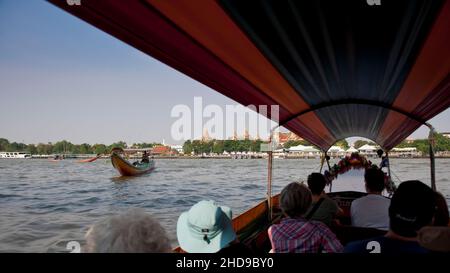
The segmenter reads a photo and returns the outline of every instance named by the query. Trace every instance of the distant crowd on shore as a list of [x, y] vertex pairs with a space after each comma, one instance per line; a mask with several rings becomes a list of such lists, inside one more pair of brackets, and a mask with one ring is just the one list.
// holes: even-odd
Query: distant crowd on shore
[[[324, 192], [327, 180], [321, 173], [313, 173], [308, 176], [307, 184], [295, 182], [288, 184], [281, 192], [279, 199], [279, 206], [283, 215], [281, 220], [272, 224], [266, 232], [270, 242], [270, 248], [264, 251], [276, 253], [366, 253], [374, 251], [384, 253], [411, 253], [450, 252], [450, 234], [448, 206], [444, 197], [420, 181], [412, 180], [401, 183], [394, 193], [391, 199], [381, 196], [384, 189], [384, 174], [379, 168], [369, 168], [365, 173], [366, 195], [353, 201], [349, 211], [352, 227], [375, 230], [380, 234], [374, 237], [347, 242], [342, 242], [334, 232], [335, 228], [343, 225], [339, 220], [345, 213], [339, 205]], [[166, 232], [158, 220], [141, 209], [133, 209], [125, 213], [106, 218], [93, 225], [86, 234], [85, 252], [95, 252], [165, 253], [174, 252]], [[181, 252], [196, 253], [229, 253], [237, 255], [248, 255], [255, 254], [255, 249], [239, 241], [232, 225], [232, 210], [228, 207], [222, 206], [211, 200], [202, 200], [180, 215], [177, 224], [176, 233]]]

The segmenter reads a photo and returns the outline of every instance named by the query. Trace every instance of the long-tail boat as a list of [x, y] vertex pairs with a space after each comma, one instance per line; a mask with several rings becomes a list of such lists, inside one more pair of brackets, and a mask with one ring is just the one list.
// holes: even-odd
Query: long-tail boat
[[124, 153], [124, 150], [120, 148], [114, 148], [111, 153], [111, 162], [114, 168], [117, 169], [122, 176], [135, 176], [144, 174], [152, 172], [155, 168], [155, 164], [154, 160], [149, 160], [149, 162], [139, 162], [131, 163], [120, 155]]
[[[325, 159], [327, 150], [338, 140], [353, 136], [359, 136], [374, 140], [389, 156], [389, 151], [422, 125], [430, 127], [430, 145], [431, 187], [436, 190], [433, 145], [434, 128], [427, 121], [448, 108], [450, 104], [450, 0], [399, 0], [393, 1], [337, 0], [309, 1], [174, 0], [83, 1], [81, 5], [68, 5], [66, 0], [50, 0], [50, 2], [130, 45], [236, 101], [244, 105], [279, 105], [278, 123], [320, 148]], [[233, 224], [241, 240], [263, 252], [267, 251], [267, 226], [279, 219], [276, 195], [272, 197], [272, 152], [268, 148], [268, 187], [266, 200], [234, 220]], [[347, 226], [335, 231], [342, 241], [370, 236], [378, 231], [358, 229]], [[352, 201], [364, 193], [350, 191], [329, 194], [345, 209]], [[269, 108], [267, 117], [274, 120]]]
[[80, 160], [76, 161], [79, 163], [89, 163], [93, 162], [99, 158], [100, 158], [100, 156], [96, 156], [91, 158]]

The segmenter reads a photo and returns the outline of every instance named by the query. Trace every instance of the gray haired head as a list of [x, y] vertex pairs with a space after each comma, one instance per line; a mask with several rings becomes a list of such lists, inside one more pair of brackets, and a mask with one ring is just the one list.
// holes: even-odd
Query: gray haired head
[[312, 195], [309, 189], [304, 185], [297, 182], [293, 182], [284, 187], [285, 188], [281, 191], [280, 198], [280, 207], [285, 214], [290, 217], [294, 218], [303, 216], [309, 208], [311, 204], [312, 200]]
[[86, 235], [86, 243], [85, 252], [98, 253], [160, 253], [171, 252], [171, 248], [170, 243], [165, 231], [157, 220], [150, 215], [145, 213], [143, 209], [133, 209], [125, 213], [105, 218], [90, 228]]

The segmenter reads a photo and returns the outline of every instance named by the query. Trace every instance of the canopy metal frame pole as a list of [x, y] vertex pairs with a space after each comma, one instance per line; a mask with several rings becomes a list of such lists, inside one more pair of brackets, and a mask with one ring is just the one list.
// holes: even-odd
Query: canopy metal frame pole
[[324, 152], [323, 151], [321, 159], [321, 163], [319, 172], [322, 173], [323, 168], [325, 161], [326, 153]]
[[388, 172], [388, 176], [391, 177], [391, 173], [390, 162], [389, 153], [390, 152], [386, 151], [386, 156], [387, 166]]
[[435, 192], [436, 190], [436, 186], [435, 167], [435, 156], [434, 152], [435, 140], [435, 134], [436, 132], [434, 128], [431, 124], [427, 123], [424, 124], [430, 129], [428, 140], [429, 142], [429, 147], [430, 167], [431, 183], [431, 187]]
[[[325, 155], [325, 159], [327, 163], [329, 173], [331, 171], [331, 167], [329, 162], [330, 158], [327, 154], [326, 152]], [[332, 190], [332, 181], [330, 181], [330, 186], [329, 191], [331, 194]]]
[[273, 153], [274, 152], [270, 151], [268, 153], [268, 178], [267, 195], [268, 211], [268, 215], [269, 221], [272, 221], [272, 213], [273, 209], [272, 198], [272, 169], [273, 157]]
[[386, 155], [384, 160], [382, 156], [382, 162], [380, 166], [380, 170], [383, 166], [383, 161], [386, 160], [385, 162], [387, 168], [390, 185], [389, 184], [390, 189], [387, 192], [389, 193], [389, 197], [391, 197], [396, 188], [395, 184], [393, 181], [391, 174], [390, 162], [389, 151], [385, 151]]
[[273, 135], [276, 129], [282, 126], [278, 124], [278, 125], [271, 129], [269, 138], [268, 151], [268, 168], [267, 189], [267, 194], [268, 214], [268, 218], [270, 222], [272, 221], [273, 217], [273, 213], [272, 192], [272, 183], [273, 163]]

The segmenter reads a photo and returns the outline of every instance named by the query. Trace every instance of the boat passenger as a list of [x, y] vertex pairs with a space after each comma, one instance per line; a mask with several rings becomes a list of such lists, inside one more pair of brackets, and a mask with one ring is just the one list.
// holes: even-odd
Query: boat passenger
[[427, 226], [423, 228], [418, 232], [418, 241], [421, 246], [431, 251], [436, 252], [450, 252], [450, 227], [446, 226]]
[[194, 205], [188, 211], [181, 214], [178, 220], [177, 227], [177, 236], [179, 244], [182, 250], [191, 253], [231, 253], [237, 255], [252, 254], [250, 249], [246, 246], [238, 241], [231, 222], [232, 216], [232, 210], [228, 207], [222, 206], [218, 206], [215, 202], [211, 201], [201, 201]]
[[303, 217], [310, 207], [312, 200], [312, 195], [310, 191], [305, 185], [295, 182], [287, 185], [282, 191], [280, 195], [280, 207], [286, 218], [282, 219], [280, 223], [272, 225], [268, 230], [268, 234], [271, 242], [272, 248], [271, 252], [280, 253], [318, 253], [322, 252], [331, 253], [342, 252], [343, 248], [340, 242], [332, 231], [322, 222], [307, 220]]
[[437, 192], [434, 193], [435, 197], [436, 208], [435, 213], [433, 219], [433, 226], [441, 226], [448, 227], [450, 223], [449, 216], [449, 210], [446, 199], [445, 198], [441, 193]]
[[423, 227], [431, 224], [435, 208], [435, 204], [434, 193], [430, 187], [419, 181], [407, 181], [400, 184], [393, 196], [389, 208], [390, 228], [386, 235], [361, 241], [352, 242], [346, 245], [345, 252], [350, 253], [365, 253], [372, 252], [389, 254], [404, 253], [426, 253], [429, 251], [421, 246], [418, 241], [418, 231]]
[[141, 163], [147, 163], [151, 162], [149, 160], [149, 156], [147, 152], [148, 151], [144, 151], [143, 155], [142, 156]]
[[390, 204], [390, 200], [382, 195], [385, 185], [384, 179], [385, 179], [384, 173], [381, 169], [375, 168], [370, 168], [366, 170], [364, 177], [365, 181], [365, 187], [368, 195], [353, 201], [350, 208], [351, 214], [351, 222], [353, 226], [361, 227], [374, 228], [384, 230], [389, 230], [389, 220], [388, 209]]
[[329, 226], [331, 226], [336, 218], [336, 216], [343, 213], [342, 209], [338, 205], [335, 201], [328, 197], [324, 190], [326, 184], [326, 180], [325, 176], [320, 173], [313, 173], [309, 175], [307, 180], [308, 186], [312, 194], [312, 203], [309, 209], [306, 214], [306, 219], [314, 220], [322, 222]]
[[108, 217], [100, 221], [90, 228], [86, 235], [86, 245], [84, 251], [92, 253], [167, 253], [171, 252], [171, 247], [170, 242], [165, 231], [157, 220], [150, 215], [146, 213], [141, 209], [133, 209], [125, 213]]

